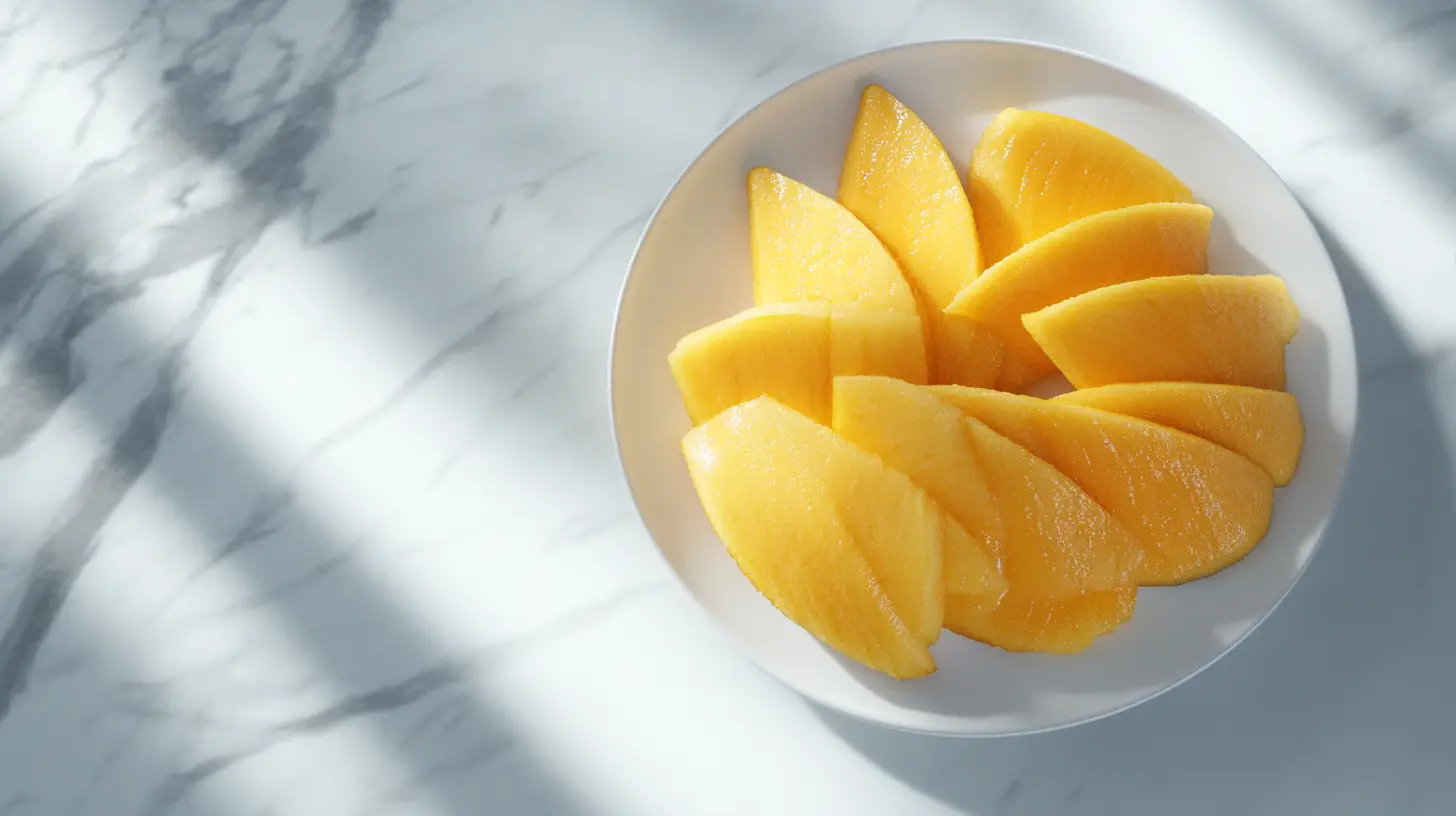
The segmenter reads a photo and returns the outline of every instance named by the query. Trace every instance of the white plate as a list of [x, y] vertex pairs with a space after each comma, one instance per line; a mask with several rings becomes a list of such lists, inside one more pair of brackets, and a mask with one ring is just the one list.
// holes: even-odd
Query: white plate
[[[908, 730], [960, 735], [1009, 735], [1064, 727], [1118, 712], [1174, 687], [1218, 659], [1257, 627], [1287, 594], [1312, 558], [1338, 498], [1356, 419], [1357, 376], [1351, 327], [1342, 291], [1324, 248], [1295, 198], [1254, 151], [1212, 116], [1168, 90], [1093, 58], [1041, 45], [998, 41], [960, 41], [912, 45], [873, 53], [827, 69], [783, 90], [732, 125], [693, 162], [664, 200], [641, 239], [622, 293], [612, 351], [611, 395], [616, 437], [627, 480], [647, 529], [688, 589], [749, 658], [804, 696], [854, 717]], [[867, 83], [880, 83], [918, 113], [939, 136], [961, 172], [980, 133], [997, 111], [1011, 105], [1077, 117], [1130, 141], [1176, 173], [1217, 214], [1210, 253], [1211, 272], [1226, 274], [1278, 273], [1301, 310], [1301, 327], [1287, 354], [1290, 390], [1299, 398], [1308, 430], [1303, 460], [1292, 486], [1278, 491], [1270, 534], [1247, 558], [1216, 576], [1180, 587], [1143, 589], [1132, 621], [1078, 656], [1015, 655], [946, 633], [933, 651], [940, 670], [926, 679], [897, 683], [840, 658], [776, 611], [742, 576], [714, 534], [698, 502], [678, 446], [690, 426], [665, 358], [682, 335], [752, 305], [745, 175], [754, 165], [768, 165], [833, 196], [860, 92]]]

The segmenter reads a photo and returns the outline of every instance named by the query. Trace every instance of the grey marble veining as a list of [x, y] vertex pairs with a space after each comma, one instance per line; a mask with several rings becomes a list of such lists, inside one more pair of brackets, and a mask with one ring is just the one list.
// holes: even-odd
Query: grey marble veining
[[[1456, 11], [1449, 2], [905, 2], [349, 0], [0, 0], [0, 814], [628, 813], [1449, 813], [1456, 791], [1456, 614], [1443, 587], [1456, 580], [1453, 454], [1456, 449], [1456, 237]], [[1362, 356], [1362, 422], [1351, 486], [1330, 541], [1285, 607], [1238, 652], [1179, 691], [1105, 723], [1043, 737], [971, 745], [884, 733], [815, 710], [738, 659], [671, 580], [640, 529], [616, 472], [603, 395], [611, 311], [632, 244], [672, 179], [723, 125], [784, 84], [841, 59], [901, 41], [999, 35], [1055, 42], [1117, 60], [1187, 93], [1243, 134], [1294, 187], [1322, 229], [1349, 296]]]

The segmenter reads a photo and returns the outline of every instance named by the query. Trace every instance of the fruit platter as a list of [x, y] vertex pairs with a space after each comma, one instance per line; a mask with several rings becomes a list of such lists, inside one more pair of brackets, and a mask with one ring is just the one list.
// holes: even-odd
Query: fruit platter
[[643, 235], [619, 304], [611, 371], [613, 418], [628, 485], [649, 533], [692, 596], [756, 663], [806, 696], [837, 710], [898, 727], [955, 734], [1024, 733], [1105, 716], [1173, 688], [1232, 649], [1271, 613], [1313, 557], [1342, 483], [1355, 418], [1353, 345], [1340, 286], [1308, 218], [1267, 166], [1232, 133], [1186, 100], [1091, 58], [1029, 44], [959, 41], [890, 49], [829, 69], [775, 95], [713, 141], [668, 194]]
[[[1298, 330], [1298, 311], [1278, 277], [1209, 275], [1206, 245], [1213, 216], [1171, 172], [1115, 135], [1054, 113], [1008, 109], [997, 115], [974, 150], [966, 185], [930, 128], [885, 88], [871, 84], [863, 92], [835, 200], [765, 166], [747, 174], [754, 307], [684, 337], [669, 358], [694, 428], [681, 443], [695, 486], [714, 528], [745, 575], [784, 614], [839, 652], [897, 679], [921, 677], [936, 670], [929, 648], [947, 631], [1013, 651], [1078, 652], [1135, 615], [1137, 586], [1179, 584], [1216, 574], [1254, 549], [1269, 527], [1276, 485], [1293, 479], [1304, 438], [1298, 403], [1284, 388], [1284, 348]], [[1059, 373], [1077, 389], [1049, 400], [1019, 393]]]

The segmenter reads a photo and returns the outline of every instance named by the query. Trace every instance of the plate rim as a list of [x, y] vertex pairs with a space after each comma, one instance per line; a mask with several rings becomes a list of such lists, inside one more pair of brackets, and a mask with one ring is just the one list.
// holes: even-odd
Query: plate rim
[[[630, 254], [614, 308], [611, 333], [607, 350], [607, 412], [617, 469], [631, 500], [632, 510], [657, 556], [701, 612], [706, 611], [668, 558], [642, 513], [637, 488], [624, 458], [617, 404], [617, 352], [623, 308], [632, 286], [639, 255], [660, 214], [688, 176], [733, 129], [771, 101], [824, 74], [894, 52], [918, 49], [994, 45], [1024, 48], [1084, 60], [1137, 81], [1181, 103], [1246, 150], [1275, 179], [1299, 210], [1301, 225], [1314, 240], [1333, 279], [1350, 341], [1351, 386], [1349, 447], [1345, 451], [1329, 514], [1323, 519], [1311, 551], [1275, 602], [1251, 625], [1203, 665], [1179, 679], [1112, 708], [1083, 716], [1035, 727], [994, 730], [945, 730], [874, 718], [827, 701], [761, 665], [711, 613], [706, 615], [726, 642], [747, 664], [819, 709], [827, 710], [856, 721], [909, 734], [966, 739], [996, 739], [1049, 733], [1085, 725], [1118, 715], [1171, 692], [1213, 667], [1262, 627], [1298, 585], [1319, 553], [1348, 488], [1350, 466], [1359, 432], [1360, 367], [1348, 298], [1330, 253], [1301, 198], [1258, 150], [1223, 121], [1185, 94], [1124, 65], [1077, 49], [1041, 41], [1002, 37], [972, 37], [915, 41], [867, 51], [816, 69], [768, 94], [718, 130], [678, 174], [652, 210]], [[967, 719], [937, 714], [948, 722], [963, 722]]]

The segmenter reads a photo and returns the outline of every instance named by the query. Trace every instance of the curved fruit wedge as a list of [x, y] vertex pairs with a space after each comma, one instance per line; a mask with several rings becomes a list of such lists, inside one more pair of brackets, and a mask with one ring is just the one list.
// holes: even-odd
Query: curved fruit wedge
[[1141, 555], [1138, 543], [1092, 499], [1054, 468], [917, 386], [884, 377], [840, 377], [835, 381], [834, 430], [851, 443], [882, 458], [890, 466], [906, 474], [1000, 559], [1001, 569], [1008, 581], [1042, 595], [1063, 595], [1126, 586]]
[[986, 474], [1005, 525], [1004, 545], [999, 554], [1008, 583], [1030, 597], [1060, 596], [1129, 586], [1143, 557], [1138, 540], [1080, 487], [1054, 467], [972, 417], [963, 421]]
[[943, 621], [942, 547], [945, 516], [930, 498], [903, 476], [811, 420], [765, 397], [734, 407], [684, 436], [683, 449], [695, 487], [713, 527], [748, 579], [785, 614], [828, 645], [865, 664], [898, 678], [919, 677], [935, 670], [927, 645], [935, 640]]
[[1277, 276], [1190, 275], [1147, 279], [1098, 289], [1022, 317], [1027, 330], [1076, 389], [1118, 383], [1168, 381], [1206, 382], [1278, 390], [1285, 388], [1284, 346], [1292, 340], [1298, 327], [1298, 310]]
[[925, 491], [955, 520], [961, 533], [947, 537], [943, 570], [948, 592], [998, 597], [1007, 589], [996, 554], [1002, 550], [1000, 515], [964, 428], [961, 413], [914, 384], [883, 377], [837, 377], [834, 386], [833, 430], [851, 444], [882, 459], [887, 465], [904, 474]]
[[834, 386], [833, 428], [840, 436], [861, 449], [876, 455], [927, 491], [967, 534], [948, 540], [943, 561], [947, 592], [999, 596], [1006, 588], [995, 554], [1000, 548], [1001, 522], [995, 503], [965, 431], [961, 413], [915, 385], [884, 377], [837, 377]]
[[980, 389], [938, 386], [929, 390], [1052, 465], [1075, 482], [1141, 541], [1144, 559], [1136, 574], [1137, 582], [1144, 585], [1178, 584], [1210, 575], [1239, 560], [1257, 545], [1266, 533], [1272, 513], [1273, 484], [1268, 474], [1244, 457], [1198, 437], [1140, 419], [1055, 401]]
[[1069, 224], [1028, 243], [991, 267], [962, 290], [946, 311], [968, 317], [994, 330], [1005, 346], [1007, 359], [997, 388], [1015, 391], [1056, 372], [1056, 368], [1022, 324], [1021, 316], [1097, 288], [1150, 277], [1199, 274], [1207, 271], [1207, 246], [1213, 211], [1203, 205], [1180, 203], [1143, 204], [1095, 214]]
[[1277, 487], [1287, 486], [1296, 471], [1302, 450], [1304, 431], [1298, 404], [1294, 396], [1285, 392], [1237, 386], [1179, 382], [1157, 382], [1108, 385], [1069, 393], [1056, 397], [1058, 401], [1140, 418], [1201, 437], [1246, 457], [1269, 473]]
[[1190, 190], [1161, 164], [1119, 138], [1083, 122], [1053, 114], [1009, 108], [1001, 112], [983, 133], [970, 161], [969, 190], [978, 225], [984, 260], [989, 267], [1024, 245], [1067, 224], [1096, 213], [1144, 203], [1195, 201]]
[[748, 175], [750, 239], [756, 305], [785, 302], [816, 301], [859, 304], [884, 310], [914, 313], [918, 307], [897, 263], [877, 237], [837, 201], [768, 168], [758, 167]]
[[752, 308], [683, 337], [668, 359], [693, 424], [700, 424], [732, 406], [765, 394], [827, 425], [830, 420], [833, 374], [882, 374], [925, 383], [927, 378], [922, 329], [914, 313], [884, 312], [847, 304], [787, 303]]
[[874, 232], [897, 259], [924, 307], [934, 381], [972, 385], [992, 385], [1000, 364], [1000, 344], [982, 328], [959, 317], [942, 314], [959, 291], [982, 271], [982, 263], [971, 207], [960, 178], [939, 140], [917, 115], [880, 86], [869, 85], [863, 93], [844, 162], [837, 199]]
[[946, 628], [962, 636], [1011, 651], [1024, 652], [1074, 653], [1086, 650], [1098, 636], [1109, 633], [1132, 618], [1136, 601], [1136, 587], [1052, 599], [1031, 596], [1014, 588], [996, 603], [973, 597], [948, 596], [946, 600]]
[[1000, 548], [1000, 517], [982, 471], [962, 427], [963, 415], [922, 389], [900, 380], [881, 377], [837, 377], [834, 386], [834, 430], [850, 443], [883, 459], [889, 466], [909, 476], [957, 522], [946, 540], [943, 569], [947, 592], [998, 597], [1007, 589], [995, 554]]

